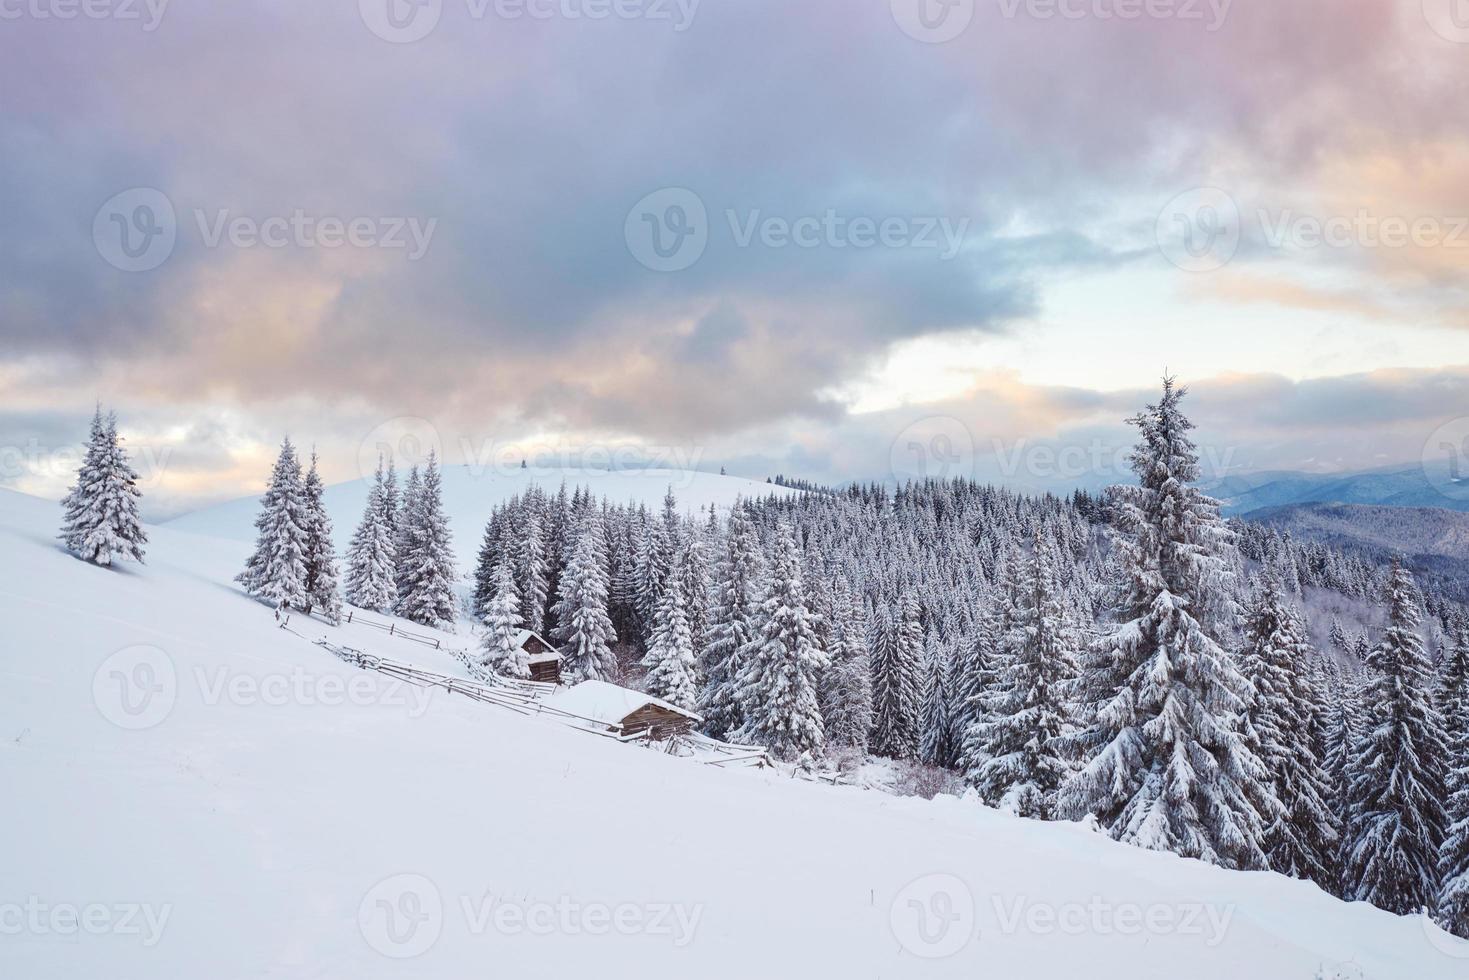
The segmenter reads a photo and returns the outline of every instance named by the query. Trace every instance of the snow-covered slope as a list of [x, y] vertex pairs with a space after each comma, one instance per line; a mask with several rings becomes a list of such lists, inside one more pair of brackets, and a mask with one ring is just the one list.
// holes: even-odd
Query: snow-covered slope
[[[480, 537], [494, 507], [535, 485], [555, 495], [564, 479], [570, 491], [579, 485], [590, 489], [597, 499], [605, 498], [615, 503], [640, 502], [655, 510], [661, 507], [665, 494], [671, 486], [681, 511], [694, 513], [711, 505], [726, 511], [737, 499], [798, 492], [761, 482], [714, 474], [670, 470], [602, 471], [589, 470], [552, 474], [534, 470], [508, 470], [451, 465], [443, 470], [443, 492], [461, 572], [471, 568], [480, 543]], [[258, 496], [227, 502], [175, 518], [164, 525], [175, 530], [245, 542], [254, 541], [253, 522], [258, 511]], [[339, 550], [344, 550], [362, 514], [370, 487], [369, 479], [329, 486], [324, 497], [333, 521]]]
[[1149, 978], [1307, 980], [1317, 976], [1426, 980], [1466, 976], [1469, 944], [1455, 946], [1418, 920], [1337, 902], [1310, 885], [1267, 874], [1240, 874], [1113, 844], [1080, 827], [1021, 822], [952, 798], [930, 802], [807, 783], [769, 773], [718, 770], [443, 694], [433, 696], [348, 667], [308, 641], [324, 634], [391, 657], [451, 658], [371, 631], [295, 621], [305, 638], [277, 628], [269, 610], [243, 598], [229, 582], [248, 546], [156, 527], [147, 566], [102, 570], [75, 561], [53, 545], [56, 504], [0, 491], [0, 840], [0, 976], [43, 980], [84, 977], [555, 977]]

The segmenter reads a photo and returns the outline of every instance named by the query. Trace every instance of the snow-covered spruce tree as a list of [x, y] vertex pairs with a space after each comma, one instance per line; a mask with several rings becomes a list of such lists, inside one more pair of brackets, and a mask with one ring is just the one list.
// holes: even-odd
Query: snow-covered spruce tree
[[1077, 673], [1077, 635], [1068, 620], [1055, 580], [1055, 551], [1043, 538], [1025, 564], [1009, 630], [1004, 641], [1005, 655], [988, 715], [976, 724], [973, 737], [983, 746], [981, 765], [967, 775], [986, 801], [1021, 816], [1042, 819], [1054, 818], [1057, 791], [1072, 770], [1065, 743], [1073, 725], [1067, 695]]
[[986, 700], [994, 691], [1003, 661], [1002, 653], [1004, 612], [999, 608], [999, 593], [986, 591], [977, 610], [973, 627], [960, 649], [955, 672], [956, 722], [961, 732], [967, 732], [975, 722], [983, 720], [986, 710]]
[[74, 485], [63, 500], [64, 520], [60, 536], [67, 549], [86, 561], [103, 566], [111, 565], [115, 558], [126, 558], [142, 562], [147, 538], [138, 515], [138, 504], [141, 494], [137, 487], [137, 474], [132, 468], [117, 432], [115, 415], [109, 413], [105, 418], [99, 405], [92, 421], [88, 447]]
[[304, 583], [306, 605], [303, 610], [308, 616], [315, 610], [333, 624], [341, 621], [341, 598], [339, 593], [337, 561], [333, 541], [333, 526], [324, 504], [324, 488], [318, 469], [318, 459], [314, 449], [303, 487], [306, 538], [304, 559], [306, 568]]
[[1456, 641], [1444, 665], [1439, 701], [1439, 707], [1448, 733], [1449, 761], [1446, 783], [1448, 788], [1447, 815], [1449, 826], [1440, 850], [1438, 871], [1442, 882], [1437, 908], [1437, 919], [1444, 928], [1469, 940], [1469, 633], [1461, 623]]
[[705, 641], [708, 627], [710, 602], [709, 595], [710, 585], [708, 564], [702, 535], [692, 530], [688, 535], [676, 565], [689, 626], [690, 636], [695, 651], [701, 650]]
[[487, 629], [482, 641], [483, 656], [480, 663], [502, 677], [527, 680], [530, 676], [529, 657], [516, 641], [521, 624], [521, 603], [511, 571], [503, 562], [495, 575], [496, 589], [484, 618]]
[[387, 495], [389, 491], [381, 458], [361, 521], [349, 545], [346, 593], [347, 601], [361, 609], [382, 613], [392, 612], [396, 604], [397, 594], [395, 578], [396, 560]]
[[931, 630], [926, 643], [925, 664], [925, 684], [918, 758], [928, 765], [949, 769], [956, 767], [959, 754], [960, 740], [955, 730], [952, 709], [952, 659], [944, 645]]
[[1009, 621], [1010, 612], [1003, 608], [1003, 592], [998, 589], [986, 589], [975, 617], [975, 626], [962, 645], [956, 681], [956, 721], [960, 738], [959, 769], [973, 785], [989, 758], [987, 726], [993, 717], [992, 710], [1002, 694], [1000, 678], [1005, 669], [1007, 655], [1005, 650], [1006, 634], [1004, 624]]
[[616, 672], [616, 662], [610, 647], [617, 639], [608, 611], [608, 573], [600, 542], [604, 533], [599, 513], [591, 511], [584, 516], [578, 529], [572, 556], [560, 579], [560, 595], [555, 607], [557, 630], [555, 638], [562, 644], [564, 682], [571, 685], [588, 680], [610, 680]]
[[1389, 588], [1389, 624], [1381, 642], [1367, 657], [1368, 679], [1363, 695], [1364, 730], [1353, 753], [1349, 805], [1350, 809], [1345, 874], [1349, 900], [1365, 901], [1403, 916], [1433, 906], [1438, 897], [1438, 852], [1445, 836], [1444, 790], [1447, 753], [1441, 716], [1433, 703], [1432, 673], [1419, 632], [1420, 616], [1411, 572], [1395, 561]]
[[843, 576], [836, 576], [832, 588], [832, 621], [829, 626], [828, 667], [821, 679], [820, 701], [829, 743], [866, 750], [872, 723], [871, 665], [867, 645], [867, 629], [850, 587]]
[[266, 490], [260, 501], [261, 509], [256, 521], [257, 543], [244, 571], [235, 579], [248, 593], [280, 609], [291, 607], [302, 609], [307, 604], [306, 583], [307, 512], [300, 463], [290, 439], [285, 438]]
[[714, 576], [713, 596], [705, 645], [701, 653], [703, 682], [697, 711], [703, 716], [705, 733], [714, 738], [724, 738], [743, 723], [743, 718], [735, 690], [736, 680], [740, 674], [742, 651], [754, 635], [754, 622], [764, 589], [764, 558], [758, 533], [741, 502], [737, 501], [729, 517], [724, 553]]
[[776, 757], [789, 760], [820, 755], [825, 745], [825, 734], [816, 694], [817, 678], [827, 665], [826, 653], [817, 644], [802, 582], [801, 559], [791, 526], [781, 523], [776, 532], [769, 589], [759, 609], [755, 633], [741, 654], [736, 694], [745, 719], [737, 737], [767, 747]]
[[683, 583], [677, 576], [670, 576], [658, 608], [655, 612], [653, 629], [648, 651], [641, 662], [648, 668], [647, 691], [657, 697], [688, 710], [694, 710], [698, 698], [697, 665], [683, 595]]
[[643, 628], [645, 645], [652, 637], [652, 622], [658, 613], [658, 604], [663, 601], [663, 591], [668, 588], [668, 578], [671, 572], [668, 561], [677, 542], [670, 542], [670, 531], [666, 523], [652, 519], [643, 531], [638, 547], [638, 563], [636, 567], [636, 606], [639, 620]]
[[870, 743], [872, 753], [896, 759], [913, 757], [918, 747], [918, 727], [921, 704], [920, 665], [914, 647], [902, 626], [902, 620], [883, 606], [876, 611], [870, 643], [870, 656], [872, 676], [873, 725]]
[[417, 548], [415, 537], [418, 532], [417, 512], [422, 482], [418, 467], [413, 465], [400, 496], [393, 488], [393, 523], [395, 563], [395, 585], [398, 595], [398, 605], [394, 611], [401, 614], [402, 604], [408, 585], [408, 573], [410, 565], [407, 556]]
[[1114, 839], [1235, 868], [1263, 869], [1268, 863], [1262, 844], [1265, 824], [1280, 807], [1269, 792], [1267, 771], [1242, 740], [1238, 727], [1249, 687], [1221, 643], [1238, 612], [1232, 599], [1233, 537], [1219, 516], [1219, 505], [1192, 485], [1199, 476], [1198, 456], [1188, 433], [1193, 426], [1178, 407], [1185, 391], [1168, 378], [1160, 401], [1131, 420], [1142, 435], [1130, 459], [1140, 485], [1112, 487], [1108, 498], [1117, 530], [1114, 543], [1126, 580], [1116, 610], [1118, 623], [1089, 649], [1079, 684], [1089, 714], [1077, 743], [1086, 754], [1083, 767], [1065, 782], [1058, 796], [1058, 814], [1064, 818], [1094, 814]]
[[451, 627], [455, 618], [455, 599], [453, 584], [456, 577], [450, 533], [443, 508], [440, 472], [436, 455], [431, 451], [420, 482], [404, 515], [407, 549], [398, 555], [400, 577], [398, 607], [399, 615], [417, 623], [438, 627]]
[[1329, 792], [1327, 800], [1339, 831], [1338, 844], [1330, 854], [1331, 893], [1342, 898], [1348, 891], [1344, 877], [1345, 857], [1348, 847], [1347, 832], [1352, 823], [1350, 786], [1354, 751], [1360, 737], [1359, 693], [1356, 678], [1332, 664], [1329, 671], [1330, 683], [1328, 698], [1328, 727], [1323, 768]]
[[1339, 824], [1330, 803], [1331, 788], [1311, 741], [1312, 713], [1321, 696], [1311, 681], [1310, 662], [1314, 656], [1303, 623], [1287, 599], [1286, 587], [1273, 567], [1266, 573], [1249, 606], [1239, 667], [1252, 687], [1243, 730], [1248, 744], [1270, 773], [1273, 791], [1284, 811], [1267, 826], [1263, 843], [1272, 869], [1285, 875], [1313, 880], [1328, 890], [1334, 888], [1332, 869], [1339, 836]]
[[523, 509], [523, 515], [515, 545], [515, 568], [518, 592], [521, 598], [521, 619], [527, 628], [539, 634], [543, 629], [548, 583], [548, 564], [541, 516], [534, 502], [528, 498]]

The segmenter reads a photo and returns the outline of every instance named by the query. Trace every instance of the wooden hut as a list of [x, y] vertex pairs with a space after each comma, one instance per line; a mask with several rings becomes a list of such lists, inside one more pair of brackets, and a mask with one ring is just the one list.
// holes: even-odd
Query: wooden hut
[[559, 650], [543, 637], [533, 631], [522, 629], [517, 632], [516, 645], [527, 654], [532, 681], [559, 685], [561, 681], [561, 668], [563, 656]]
[[623, 737], [643, 735], [653, 739], [663, 739], [688, 732], [702, 719], [696, 714], [650, 695], [600, 681], [587, 681], [559, 692], [546, 699], [545, 704], [578, 717]]

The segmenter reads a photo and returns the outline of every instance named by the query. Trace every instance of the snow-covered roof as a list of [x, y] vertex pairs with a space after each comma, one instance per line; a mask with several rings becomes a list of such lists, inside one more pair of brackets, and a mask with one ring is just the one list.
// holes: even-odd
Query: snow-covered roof
[[633, 713], [650, 705], [657, 706], [696, 721], [702, 720], [699, 715], [648, 694], [624, 688], [602, 681], [586, 681], [558, 692], [543, 700], [544, 704], [572, 714], [614, 726]]
[[547, 652], [531, 656], [529, 662], [535, 664], [550, 662], [561, 659], [561, 655], [556, 646], [544, 637], [530, 630], [522, 628], [516, 631], [515, 640], [516, 647], [523, 649], [529, 641], [534, 638], [547, 648]]

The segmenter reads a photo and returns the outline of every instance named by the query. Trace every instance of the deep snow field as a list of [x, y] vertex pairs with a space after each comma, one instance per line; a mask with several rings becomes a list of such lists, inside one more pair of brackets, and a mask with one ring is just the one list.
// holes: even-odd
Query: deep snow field
[[[1114, 844], [1081, 826], [1023, 822], [951, 797], [930, 802], [799, 781], [770, 771], [720, 770], [355, 670], [308, 641], [320, 637], [450, 673], [450, 656], [364, 628], [293, 619], [289, 633], [230, 582], [248, 552], [253, 507], [229, 505], [152, 530], [146, 567], [90, 568], [56, 547], [57, 504], [0, 490], [0, 840], [0, 979], [148, 978], [708, 978], [1171, 978], [1175, 980], [1431, 980], [1469, 977], [1469, 947], [1412, 918], [1339, 902], [1308, 884], [1265, 873], [1235, 873]], [[494, 498], [450, 472], [445, 494], [460, 554], [471, 553]], [[682, 507], [768, 488], [703, 476]], [[327, 494], [340, 538], [351, 534], [363, 499], [350, 486]], [[656, 507], [667, 480], [649, 483]], [[464, 625], [451, 643], [473, 643]]]

